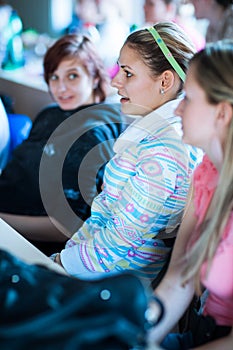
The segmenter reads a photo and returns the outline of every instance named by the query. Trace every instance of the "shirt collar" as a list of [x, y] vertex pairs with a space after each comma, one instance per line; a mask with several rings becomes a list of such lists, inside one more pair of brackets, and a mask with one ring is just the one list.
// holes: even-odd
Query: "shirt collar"
[[159, 130], [169, 125], [173, 125], [180, 136], [181, 134], [181, 127], [180, 118], [174, 115], [174, 111], [181, 99], [176, 99], [166, 103], [150, 113], [143, 117], [137, 116], [135, 121], [121, 134], [115, 143], [114, 148], [115, 153], [121, 153], [128, 147], [133, 144], [139, 143], [143, 139], [153, 134]]

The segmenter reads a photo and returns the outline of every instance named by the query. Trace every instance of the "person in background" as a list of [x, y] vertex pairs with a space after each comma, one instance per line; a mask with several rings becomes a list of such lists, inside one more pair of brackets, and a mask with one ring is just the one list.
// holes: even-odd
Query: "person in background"
[[107, 70], [111, 78], [113, 78], [117, 71], [116, 63], [120, 49], [130, 30], [121, 10], [121, 4], [116, 0], [76, 0], [75, 2], [74, 13], [72, 22], [67, 29], [68, 33], [84, 33], [90, 37], [95, 44]]
[[[19, 17], [14, 9], [5, 1], [0, 1], [0, 68], [12, 69], [17, 68], [23, 65], [23, 59], [22, 50], [20, 53], [17, 49], [22, 49], [22, 39], [21, 37], [22, 23]], [[1, 90], [0, 97], [0, 174], [3, 169], [6, 165], [8, 161], [10, 153], [10, 134], [9, 123], [7, 113], [13, 113], [13, 107], [11, 98], [2, 91]], [[18, 45], [14, 45], [17, 40]]]
[[[72, 34], [64, 36], [55, 42], [48, 50], [44, 58], [44, 77], [55, 104], [47, 107], [40, 112], [34, 122], [28, 138], [19, 146], [15, 149], [9, 162], [0, 177], [0, 216], [12, 226], [29, 239], [35, 241], [65, 242], [67, 238], [48, 217], [48, 210], [72, 235], [90, 214], [90, 205], [94, 196], [101, 187], [104, 166], [113, 155], [113, 143], [126, 126], [122, 117], [119, 104], [103, 104], [111, 90], [110, 81], [107, 73], [93, 43], [85, 36]], [[85, 178], [81, 184], [79, 169], [84, 159], [92, 149], [96, 149], [99, 156], [92, 157], [87, 166]], [[68, 202], [74, 216], [73, 222], [69, 222], [67, 217], [62, 218], [64, 200]], [[43, 178], [39, 177], [42, 156], [46, 165], [46, 171]], [[45, 192], [52, 193], [48, 204], [42, 197], [42, 184]], [[67, 143], [67, 151], [64, 157], [64, 163], [58, 168], [59, 163]], [[58, 130], [53, 139], [49, 138]]]
[[0, 174], [6, 165], [8, 161], [10, 152], [10, 134], [8, 118], [3, 104], [1, 98], [0, 99]]
[[189, 21], [187, 23], [183, 17], [179, 14], [182, 5], [181, 0], [145, 0], [143, 8], [144, 10], [145, 22], [147, 25], [151, 25], [157, 22], [164, 21], [171, 21], [175, 22], [181, 26], [190, 37], [194, 44], [197, 50], [202, 49], [205, 45], [205, 39], [200, 32], [196, 27], [193, 22]]
[[95, 41], [99, 40], [99, 33], [96, 27], [103, 19], [103, 18], [99, 12], [98, 5], [96, 0], [77, 0], [74, 4], [74, 8], [72, 21], [66, 29], [66, 34], [75, 34], [79, 33], [89, 35], [91, 39], [95, 42]]
[[[174, 23], [157, 23], [153, 28], [138, 30], [129, 35], [121, 49], [118, 61], [119, 71], [112, 81], [112, 85], [117, 88], [123, 113], [138, 116], [135, 123], [129, 126], [116, 142], [114, 148], [116, 155], [110, 160], [105, 169], [103, 190], [93, 201], [91, 209], [91, 215], [67, 243], [61, 253], [53, 254], [52, 258], [63, 266], [68, 273], [79, 278], [93, 279], [100, 276], [113, 274], [128, 270], [133, 272], [149, 281], [155, 278], [167, 262], [172, 246], [170, 238], [174, 238], [176, 229], [180, 222], [190, 183], [191, 174], [198, 162], [198, 149], [185, 145], [182, 141], [182, 132], [180, 126], [180, 118], [174, 117], [173, 110], [177, 106], [182, 90], [186, 67], [195, 50], [191, 42], [182, 29]], [[169, 54], [163, 54], [164, 46], [169, 50]]]
[[109, 74], [112, 79], [116, 73], [116, 63], [118, 58], [119, 52], [126, 38], [130, 32], [130, 27], [125, 18], [122, 9], [122, 3], [118, 0], [95, 0], [98, 4], [99, 12], [103, 15], [103, 20], [97, 27], [100, 33], [100, 39], [98, 43], [99, 52], [105, 63], [105, 65], [108, 69]]
[[5, 70], [11, 70], [22, 67], [25, 64], [24, 53], [22, 35], [23, 25], [22, 21], [19, 15], [15, 9], [11, 5], [4, 1], [0, 1], [0, 19], [1, 17], [0, 26], [0, 67]]
[[207, 42], [211, 42], [223, 39], [229, 38], [229, 39], [233, 38], [233, 0], [207, 0], [203, 1], [197, 0], [191, 0], [195, 10], [195, 15], [197, 19], [207, 19], [209, 22], [208, 27], [207, 25], [206, 40]]
[[195, 318], [191, 319], [191, 331], [182, 335], [178, 334], [169, 334], [161, 345], [165, 349], [217, 349], [231, 350], [233, 342], [233, 233], [233, 171], [232, 161], [233, 131], [233, 40], [225, 40], [207, 44], [205, 49], [198, 53], [191, 59], [184, 88], [185, 97], [180, 103], [176, 110], [176, 114], [181, 116], [183, 128], [183, 140], [191, 145], [201, 147], [205, 153], [203, 161], [195, 171], [193, 178], [193, 184], [175, 244], [168, 271], [159, 286], [155, 289], [155, 293], [161, 298], [166, 310], [164, 319], [149, 335], [151, 343], [160, 342], [178, 321], [185, 311], [192, 299], [195, 291], [199, 295], [204, 287], [208, 292], [202, 313], [199, 317], [199, 322], [194, 322]]

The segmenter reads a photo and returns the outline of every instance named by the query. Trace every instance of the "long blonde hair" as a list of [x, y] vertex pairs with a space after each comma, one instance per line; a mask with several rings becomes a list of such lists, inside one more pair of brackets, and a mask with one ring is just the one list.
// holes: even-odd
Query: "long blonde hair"
[[[206, 261], [208, 266], [207, 273], [224, 230], [226, 226], [233, 209], [233, 163], [232, 159], [233, 145], [233, 119], [232, 117], [225, 143], [224, 159], [219, 177], [218, 185], [214, 194], [205, 219], [200, 228], [200, 237], [188, 254], [184, 271], [184, 282], [195, 276], [195, 281], [196, 291], [200, 293], [200, 272], [203, 262]], [[222, 101], [226, 101], [230, 103], [233, 111], [233, 40], [224, 40], [217, 42], [208, 44], [205, 49], [199, 52], [191, 59], [190, 64], [194, 69], [195, 78], [197, 82], [204, 90], [208, 101], [213, 104], [217, 104]], [[208, 214], [211, 214], [211, 219], [207, 220]]]

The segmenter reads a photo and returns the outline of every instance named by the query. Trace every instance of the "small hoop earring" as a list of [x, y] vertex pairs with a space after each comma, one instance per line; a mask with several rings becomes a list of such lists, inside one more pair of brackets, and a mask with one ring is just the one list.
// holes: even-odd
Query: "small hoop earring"
[[165, 92], [163, 88], [160, 89], [160, 94], [163, 94], [161, 95], [165, 94]]

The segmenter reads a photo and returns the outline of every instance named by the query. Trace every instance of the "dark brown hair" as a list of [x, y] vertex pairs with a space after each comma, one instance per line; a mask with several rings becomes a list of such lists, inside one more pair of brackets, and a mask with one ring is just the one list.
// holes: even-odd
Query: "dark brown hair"
[[98, 53], [96, 48], [92, 42], [88, 37], [78, 34], [69, 34], [64, 36], [59, 39], [50, 47], [45, 55], [43, 64], [44, 70], [44, 78], [47, 84], [49, 84], [49, 80], [51, 76], [57, 68], [61, 62], [65, 59], [74, 58], [78, 58], [81, 62], [90, 76], [98, 79], [98, 84], [93, 92], [97, 103], [104, 101], [108, 93], [109, 88], [110, 84], [110, 79], [104, 67], [104, 65]]

